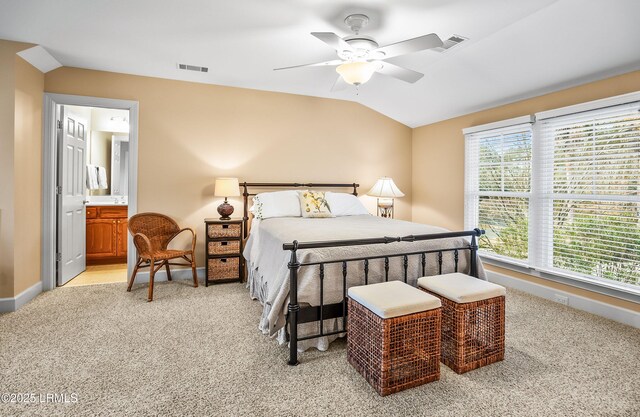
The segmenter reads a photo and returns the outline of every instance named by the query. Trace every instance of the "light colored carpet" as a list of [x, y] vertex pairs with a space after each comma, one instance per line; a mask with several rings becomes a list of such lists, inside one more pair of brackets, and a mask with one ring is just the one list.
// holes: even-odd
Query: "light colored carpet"
[[459, 376], [443, 365], [440, 381], [382, 398], [346, 363], [345, 342], [334, 343], [328, 352], [309, 351], [301, 355], [301, 366], [286, 366], [287, 350], [256, 331], [261, 309], [240, 283], [194, 288], [186, 281], [158, 282], [154, 302], [146, 303], [147, 285], [135, 285], [133, 293], [125, 293], [126, 283], [56, 289], [41, 296], [17, 312], [0, 316], [0, 393], [77, 393], [77, 404], [0, 404], [1, 416], [24, 415], [82, 415], [269, 416], [293, 415], [408, 416], [434, 415], [451, 416], [592, 416], [640, 416], [640, 331], [617, 323], [510, 290], [507, 299], [507, 337], [506, 360]]

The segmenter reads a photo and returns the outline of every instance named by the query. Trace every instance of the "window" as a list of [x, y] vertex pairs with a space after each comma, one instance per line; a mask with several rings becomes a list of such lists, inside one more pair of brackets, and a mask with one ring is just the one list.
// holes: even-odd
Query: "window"
[[603, 280], [610, 280], [640, 286], [640, 103], [634, 103], [540, 120], [541, 173], [543, 187], [540, 198], [542, 227], [552, 230], [540, 238], [540, 245], [549, 249], [540, 260], [541, 267], [552, 270], [573, 272], [578, 274]]
[[481, 254], [548, 272], [635, 290], [640, 289], [640, 101], [630, 103], [586, 103], [580, 106], [539, 113], [535, 124], [514, 124], [521, 119], [502, 122], [502, 126], [493, 125], [465, 130], [466, 145], [465, 218], [466, 227], [481, 227], [487, 232], [480, 240]]
[[487, 233], [479, 239], [479, 246], [483, 252], [524, 261], [528, 260], [528, 228], [529, 204], [531, 189], [531, 123], [526, 123], [469, 134], [466, 139], [466, 197], [468, 228], [480, 227]]

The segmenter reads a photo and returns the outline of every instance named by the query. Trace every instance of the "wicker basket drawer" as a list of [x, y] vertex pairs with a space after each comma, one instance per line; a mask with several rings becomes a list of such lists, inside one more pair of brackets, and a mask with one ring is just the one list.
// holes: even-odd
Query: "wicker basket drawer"
[[241, 224], [209, 224], [207, 233], [210, 238], [231, 237], [240, 237], [241, 233]]
[[208, 259], [208, 279], [213, 281], [227, 279], [239, 279], [239, 257], [232, 257], [228, 258]]
[[240, 240], [233, 240], [231, 241], [217, 241], [208, 243], [208, 254], [211, 255], [238, 254], [240, 250]]

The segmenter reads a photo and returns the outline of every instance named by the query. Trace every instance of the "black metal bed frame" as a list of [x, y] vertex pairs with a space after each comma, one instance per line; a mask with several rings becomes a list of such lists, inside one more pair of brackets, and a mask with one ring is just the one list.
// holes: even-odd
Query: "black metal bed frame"
[[250, 196], [254, 196], [258, 193], [250, 193], [248, 190], [249, 187], [273, 189], [284, 188], [299, 188], [303, 187], [312, 188], [353, 188], [352, 195], [357, 196], [358, 194], [357, 189], [360, 185], [357, 183], [346, 184], [324, 183], [250, 183], [244, 182], [239, 184], [243, 189], [243, 212], [244, 232], [243, 232], [245, 240], [248, 236], [248, 229], [249, 231], [248, 222], [249, 219], [248, 214], [248, 199]]
[[[283, 243], [283, 250], [292, 252], [288, 264], [290, 289], [287, 320], [289, 327], [289, 365], [299, 364], [297, 350], [298, 342], [321, 337], [346, 333], [347, 301], [347, 265], [351, 262], [362, 262], [364, 270], [363, 285], [369, 285], [369, 265], [371, 260], [383, 260], [385, 281], [389, 281], [389, 266], [391, 258], [401, 258], [402, 262], [404, 283], [408, 280], [409, 256], [420, 256], [421, 274], [425, 275], [428, 254], [437, 254], [438, 272], [442, 275], [443, 253], [453, 251], [454, 261], [454, 272], [458, 272], [459, 251], [470, 250], [469, 272], [470, 276], [478, 277], [477, 258], [478, 245], [476, 240], [485, 232], [477, 228], [470, 231], [451, 232], [432, 234], [413, 235], [398, 237], [388, 237], [312, 242], [299, 242], [295, 240], [291, 243]], [[411, 242], [452, 238], [456, 237], [471, 237], [470, 244], [460, 247], [408, 252], [395, 254], [351, 258], [328, 261], [298, 262], [297, 250], [337, 247], [387, 244], [395, 242]], [[319, 267], [320, 305], [301, 307], [298, 301], [298, 274], [301, 267]], [[244, 206], [245, 238], [248, 234], [248, 197], [256, 194], [248, 193], [248, 187], [275, 188], [297, 188], [301, 187], [316, 188], [353, 188], [353, 195], [357, 195], [358, 183], [344, 184], [306, 183], [244, 183], [239, 184], [243, 189]], [[331, 264], [342, 264], [342, 302], [324, 305], [324, 288], [325, 266]], [[298, 325], [312, 322], [319, 322], [319, 333], [298, 338]], [[324, 320], [342, 318], [342, 330], [324, 332]]]

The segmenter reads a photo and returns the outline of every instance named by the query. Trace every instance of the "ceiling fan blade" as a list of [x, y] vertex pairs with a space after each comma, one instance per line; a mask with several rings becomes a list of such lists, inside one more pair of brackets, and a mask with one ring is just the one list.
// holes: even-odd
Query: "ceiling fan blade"
[[346, 89], [349, 85], [349, 84], [345, 82], [342, 76], [338, 76], [330, 91], [334, 92], [335, 91], [340, 91]]
[[435, 33], [430, 34], [403, 41], [395, 43], [375, 49], [372, 53], [380, 53], [380, 59], [386, 59], [402, 55], [443, 46], [443, 42]]
[[333, 48], [338, 52], [345, 51], [351, 51], [353, 48], [346, 42], [340, 37], [336, 34], [331, 32], [312, 32], [311, 35], [312, 35], [325, 43]]
[[386, 62], [381, 62], [381, 67], [376, 71], [379, 73], [396, 78], [409, 83], [415, 83], [424, 76], [424, 74], [411, 70]]
[[334, 60], [316, 63], [309, 64], [305, 64], [293, 66], [278, 68], [274, 69], [274, 71], [284, 70], [297, 68], [306, 67], [330, 66], [336, 66], [341, 64], [345, 61], [343, 61], [339, 59], [338, 60]]

